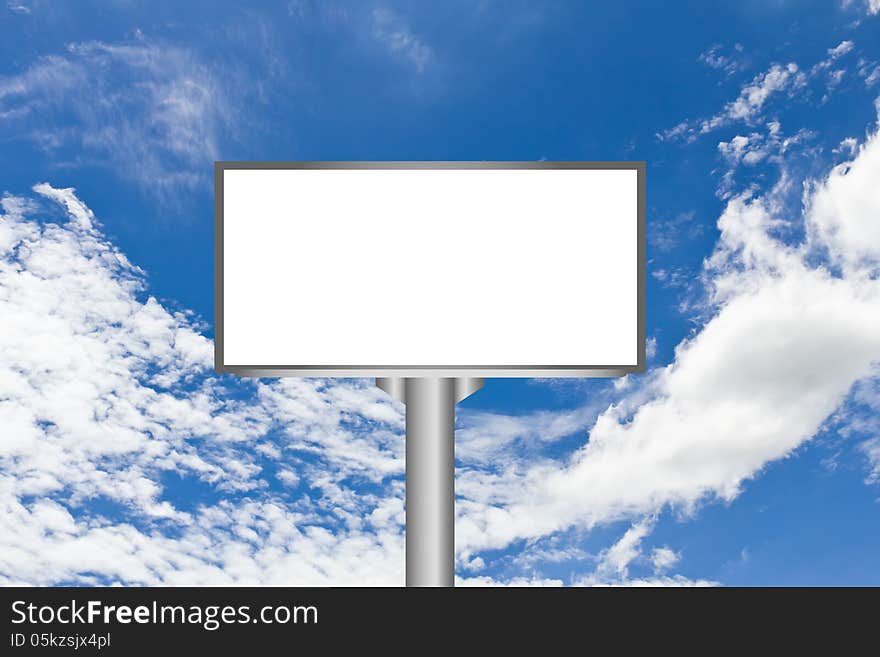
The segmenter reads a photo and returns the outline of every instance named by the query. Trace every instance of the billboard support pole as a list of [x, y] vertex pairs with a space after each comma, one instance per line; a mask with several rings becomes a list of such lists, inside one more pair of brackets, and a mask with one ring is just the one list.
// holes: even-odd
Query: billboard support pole
[[481, 388], [484, 380], [477, 378], [376, 378], [376, 385], [406, 405], [406, 581], [407, 587], [454, 586], [454, 434], [455, 404]]

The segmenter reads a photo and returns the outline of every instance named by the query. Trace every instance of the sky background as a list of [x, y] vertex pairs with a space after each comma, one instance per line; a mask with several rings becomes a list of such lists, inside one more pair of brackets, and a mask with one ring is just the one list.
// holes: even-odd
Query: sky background
[[617, 380], [493, 380], [459, 407], [456, 452], [458, 584], [880, 585], [880, 138], [877, 133], [880, 81], [880, 4], [876, 1], [611, 3], [491, 1], [389, 2], [146, 3], [135, 0], [63, 2], [11, 0], [0, 7], [0, 477], [0, 582], [8, 584], [404, 584], [403, 409], [366, 380], [241, 380], [213, 374], [213, 160], [646, 160], [648, 213], [648, 373]]

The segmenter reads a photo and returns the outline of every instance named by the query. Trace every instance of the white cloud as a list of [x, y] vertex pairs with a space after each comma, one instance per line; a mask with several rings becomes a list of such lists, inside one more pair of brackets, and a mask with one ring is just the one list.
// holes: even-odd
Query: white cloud
[[362, 585], [402, 582], [403, 550], [401, 533], [374, 533], [346, 530], [331, 532], [312, 523], [302, 515], [273, 502], [222, 503], [202, 510], [196, 522], [183, 528], [179, 536], [165, 536], [159, 531], [141, 531], [131, 525], [74, 518], [62, 505], [44, 500], [26, 505], [12, 501], [6, 505], [3, 517], [3, 551], [0, 555], [0, 583], [44, 584], [75, 580], [88, 584], [107, 580], [132, 584], [200, 585], [283, 584], [317, 585], [338, 582]]
[[689, 121], [683, 120], [671, 128], [660, 131], [655, 134], [656, 138], [662, 141], [682, 139], [685, 138], [689, 142], [693, 142], [696, 138], [693, 127]]
[[789, 91], [803, 85], [805, 81], [804, 75], [800, 73], [797, 64], [791, 62], [785, 65], [774, 64], [766, 71], [757, 75], [752, 81], [744, 86], [736, 99], [727, 104], [722, 112], [701, 123], [700, 132], [704, 134], [720, 127], [736, 121], [750, 122], [757, 117], [770, 97], [783, 91]]
[[823, 60], [813, 66], [809, 73], [809, 77], [814, 78], [820, 76], [824, 77], [825, 85], [825, 92], [821, 98], [820, 103], [824, 103], [828, 101], [836, 89], [842, 82], [846, 75], [846, 70], [843, 68], [833, 68], [838, 65], [838, 60], [853, 50], [854, 46], [854, 42], [845, 39], [837, 46], [827, 50], [828, 56]]
[[628, 574], [629, 565], [641, 554], [640, 546], [641, 542], [650, 532], [653, 527], [652, 521], [644, 520], [635, 524], [629, 529], [624, 534], [618, 541], [600, 555], [600, 561], [597, 571], [601, 573], [607, 572], [624, 577]]
[[479, 576], [481, 577], [457, 578], [454, 585], [464, 587], [557, 587], [563, 586], [562, 580], [558, 579], [527, 578], [523, 577], [513, 578], [509, 580], [499, 580], [486, 576]]
[[497, 413], [474, 411], [459, 413], [461, 426], [456, 432], [456, 453], [469, 464], [496, 463], [511, 446], [520, 450], [535, 451], [545, 445], [585, 430], [598, 412], [603, 399], [596, 399], [597, 403], [580, 407], [567, 412], [556, 412], [538, 411], [530, 414], [508, 415]]
[[433, 56], [432, 50], [428, 44], [413, 32], [409, 26], [394, 12], [387, 8], [377, 8], [372, 11], [371, 17], [373, 38], [382, 45], [392, 54], [399, 57], [411, 66], [419, 73], [423, 73]]
[[[824, 80], [825, 91], [819, 103], [827, 102], [835, 90], [842, 82], [847, 71], [843, 68], [835, 68], [841, 58], [854, 50], [854, 41], [846, 40], [827, 50], [827, 56], [808, 69], [802, 70], [795, 61], [784, 64], [775, 63], [741, 86], [738, 96], [725, 104], [722, 110], [707, 118], [682, 121], [670, 128], [657, 132], [656, 137], [662, 141], [682, 140], [691, 143], [701, 136], [734, 124], [744, 124], [750, 126], [762, 123], [771, 123], [767, 117], [767, 106], [773, 98], [784, 95], [790, 97], [799, 94], [809, 97], [808, 83], [817, 80]], [[718, 46], [714, 46], [700, 56], [700, 61], [712, 67], [727, 70], [729, 75], [736, 71], [725, 57], [718, 55]], [[874, 80], [868, 83], [867, 78], [874, 75], [870, 69], [871, 63], [860, 60], [858, 71], [870, 87]]]
[[829, 72], [827, 78], [826, 87], [827, 91], [822, 97], [821, 102], [827, 102], [836, 88], [841, 84], [846, 74], [845, 69], [836, 69]]
[[735, 123], [744, 123], [750, 126], [764, 121], [764, 107], [772, 97], [784, 93], [791, 94], [804, 87], [808, 79], [808, 75], [801, 71], [796, 63], [791, 62], [787, 64], [774, 64], [767, 70], [758, 74], [741, 87], [739, 95], [733, 100], [727, 103], [721, 111], [706, 119], [698, 120], [685, 120], [669, 129], [658, 132], [656, 136], [662, 141], [683, 139], [691, 143], [700, 136]]
[[854, 3], [858, 6], [864, 8], [868, 15], [875, 15], [880, 12], [880, 0], [842, 0], [841, 4], [845, 8], [851, 7]]
[[868, 479], [870, 483], [880, 482], [880, 436], [862, 442], [861, 448], [865, 454], [869, 461], [870, 467], [870, 473]]
[[866, 460], [868, 471], [865, 483], [872, 484], [880, 483], [880, 377], [874, 379], [860, 382], [855, 386], [847, 405], [838, 411], [829, 423], [828, 431], [848, 440], [860, 440], [857, 447]]
[[766, 158], [768, 154], [768, 150], [761, 134], [752, 132], [749, 136], [737, 135], [728, 142], [723, 141], [718, 143], [718, 149], [720, 153], [729, 163], [734, 165], [741, 163], [749, 165], [755, 164]]
[[858, 75], [863, 78], [866, 87], [871, 88], [880, 78], [880, 65], [875, 61], [868, 61], [863, 59], [859, 61], [857, 71]]
[[[698, 61], [714, 69], [722, 71], [728, 77], [741, 70], [742, 65], [735, 56], [725, 55], [722, 51], [722, 46], [716, 43], [698, 56]], [[742, 53], [743, 49], [742, 44], [735, 44], [734, 51], [738, 54]]]
[[[80, 499], [103, 495], [136, 506], [148, 513], [161, 508], [156, 499], [158, 488], [142, 467], [161, 460], [166, 468], [192, 470], [208, 478], [234, 477], [225, 466], [222, 449], [208, 462], [187, 440], [208, 433], [222, 440], [237, 440], [239, 431], [251, 432], [262, 422], [243, 413], [230, 413], [230, 407], [207, 398], [203, 389], [182, 398], [168, 390], [186, 377], [209, 367], [213, 352], [210, 342], [189, 328], [184, 317], [167, 312], [153, 299], [137, 300], [143, 289], [142, 273], [117, 250], [104, 241], [93, 225], [94, 217], [69, 189], [54, 189], [42, 183], [34, 190], [66, 206], [69, 224], [38, 224], [16, 210], [16, 202], [4, 202], [6, 213], [0, 222], [0, 286], [4, 319], [0, 349], [2, 356], [2, 412], [16, 440], [3, 442], [4, 475], [17, 474], [11, 489], [26, 495], [46, 495], [76, 484], [70, 495]], [[110, 465], [120, 476], [107, 476]], [[150, 371], [160, 367], [159, 377]]]
[[667, 570], [680, 561], [681, 555], [668, 547], [661, 547], [659, 548], [654, 548], [651, 555], [651, 561], [656, 572]]
[[874, 269], [880, 260], [880, 197], [877, 193], [877, 181], [880, 176], [880, 140], [876, 132], [862, 146], [854, 160], [836, 166], [824, 182], [818, 183], [809, 198], [808, 226], [812, 229], [817, 243], [829, 249], [834, 261], [850, 270], [857, 270], [864, 267]]
[[669, 269], [661, 268], [650, 272], [652, 276], [665, 287], [672, 288], [686, 288], [694, 282], [691, 272], [683, 268]]
[[676, 575], [669, 577], [637, 578], [605, 583], [591, 582], [587, 582], [583, 584], [594, 586], [604, 586], [645, 587], [705, 587], [718, 586], [717, 582], [702, 579], [692, 580], [680, 575]]
[[843, 139], [834, 151], [836, 153], [840, 153], [850, 157], [856, 154], [858, 147], [858, 140], [852, 137], [848, 137]]
[[[589, 441], [564, 468], [543, 463], [514, 477], [522, 493], [504, 504], [470, 501], [458, 518], [458, 541], [470, 551], [505, 545], [517, 538], [536, 538], [571, 526], [590, 527], [597, 523], [653, 514], [670, 505], [687, 512], [705, 498], [734, 499], [747, 479], [756, 476], [767, 463], [787, 456], [817, 433], [825, 419], [841, 404], [856, 381], [875, 375], [880, 351], [880, 280], [865, 273], [878, 262], [869, 217], [876, 217], [876, 194], [871, 198], [862, 182], [880, 175], [877, 157], [880, 147], [875, 134], [850, 166], [856, 176], [845, 182], [837, 169], [818, 187], [805, 216], [797, 217], [780, 200], [791, 184], [784, 175], [780, 187], [759, 198], [746, 194], [730, 199], [717, 225], [722, 235], [706, 270], [714, 314], [701, 331], [678, 346], [675, 360], [648, 385], [652, 398], [644, 403], [624, 399], [601, 414], [591, 430]], [[820, 221], [836, 230], [818, 233], [803, 244], [786, 244], [774, 236], [781, 224]], [[813, 251], [821, 243], [846, 262], [859, 262], [839, 276], [814, 260]], [[863, 241], [854, 251], [855, 236], [861, 234]]]
[[683, 241], [696, 238], [704, 232], [704, 225], [695, 219], [696, 215], [693, 211], [679, 213], [669, 218], [651, 218], [648, 234], [649, 245], [662, 253], [671, 251]]
[[849, 40], [845, 40], [836, 46], [827, 50], [830, 59], [835, 60], [852, 51], [854, 46], [854, 42]]
[[[399, 408], [367, 381], [237, 382], [212, 376], [212, 344], [192, 328], [189, 317], [169, 312], [146, 293], [145, 276], [102, 236], [93, 213], [69, 190], [39, 184], [34, 190], [65, 208], [67, 222], [59, 224], [33, 219], [46, 213], [43, 205], [31, 198], [3, 197], [0, 225], [0, 419], [5, 431], [0, 447], [0, 582], [37, 584], [113, 581], [144, 584], [273, 583], [401, 583], [403, 562], [402, 414]], [[205, 490], [205, 501], [189, 503], [186, 495], [168, 495], [169, 475]], [[303, 486], [307, 492], [292, 494], [266, 484], [276, 467], [285, 487]], [[354, 488], [354, 479], [371, 482], [375, 492]], [[119, 510], [97, 512], [99, 500]]]
[[779, 121], [768, 121], [765, 126], [765, 131], [754, 131], [746, 135], [736, 135], [728, 141], [719, 141], [717, 148], [727, 167], [720, 180], [716, 193], [722, 199], [729, 199], [735, 195], [737, 186], [736, 176], [740, 167], [752, 167], [764, 162], [771, 162], [783, 167], [785, 156], [794, 145], [799, 145], [815, 136], [809, 130], [801, 130], [791, 136], [785, 136]]
[[31, 10], [30, 6], [24, 3], [17, 0], [7, 0], [7, 7], [10, 11], [21, 14], [30, 14]]
[[380, 54], [383, 60], [390, 60], [396, 67], [407, 70], [419, 76], [428, 71], [436, 61], [435, 48], [412, 24], [405, 12], [398, 11], [385, 2], [353, 3], [321, 2], [314, 0], [292, 0], [287, 6], [289, 14], [299, 22], [304, 30], [327, 29], [335, 41], [344, 46], [353, 45], [357, 50], [357, 56]]
[[73, 164], [96, 163], [113, 169], [119, 176], [134, 181], [168, 201], [177, 190], [206, 187], [211, 177], [210, 163], [220, 156], [221, 135], [235, 133], [235, 121], [241, 109], [245, 85], [231, 65], [221, 78], [193, 52], [173, 45], [136, 41], [117, 45], [94, 41], [69, 45], [65, 54], [42, 57], [22, 73], [0, 79], [0, 114], [8, 116], [4, 131], [9, 136], [28, 138], [56, 159]]
[[[648, 517], [633, 524], [616, 543], [601, 552], [598, 557], [598, 562], [594, 571], [577, 577], [572, 584], [579, 586], [608, 586], [653, 587], [714, 586], [718, 583], [704, 579], [692, 580], [681, 575], [663, 576], [658, 573], [670, 568], [679, 561], [680, 555], [668, 548], [655, 548], [648, 558], [643, 553], [641, 544], [653, 528], [654, 521]], [[640, 560], [649, 561], [653, 564], [655, 572], [654, 577], [629, 577], [630, 566]]]

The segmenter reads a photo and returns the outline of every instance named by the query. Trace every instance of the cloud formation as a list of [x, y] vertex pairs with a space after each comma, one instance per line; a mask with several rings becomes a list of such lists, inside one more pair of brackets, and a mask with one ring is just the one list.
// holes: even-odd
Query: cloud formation
[[374, 8], [371, 14], [372, 30], [373, 38], [393, 55], [401, 58], [410, 65], [419, 73], [423, 73], [433, 56], [432, 50], [423, 40], [413, 33], [409, 26], [396, 14], [387, 8]]
[[[199, 333], [195, 317], [169, 311], [150, 295], [145, 274], [103, 236], [98, 219], [73, 191], [40, 183], [34, 197], [4, 196], [0, 218], [0, 310], [5, 318], [0, 335], [0, 420], [5, 428], [0, 450], [0, 582], [7, 584], [400, 584], [403, 580], [403, 409], [369, 381], [277, 380], [251, 381], [213, 375], [211, 343]], [[504, 441], [545, 443], [583, 429], [590, 411], [580, 410], [567, 419], [541, 414], [513, 419], [475, 414], [463, 430], [461, 456], [478, 464], [493, 449], [481, 438], [499, 439], [495, 454], [504, 454]], [[486, 565], [474, 559], [462, 584], [562, 584], [535, 574], [497, 578], [479, 573]], [[503, 495], [506, 483], [481, 482]]]
[[743, 52], [743, 46], [737, 42], [733, 49], [736, 55], [726, 55], [722, 52], [723, 48], [720, 44], [715, 44], [701, 54], [697, 60], [711, 68], [724, 72], [726, 77], [733, 75], [742, 69], [742, 64], [737, 57]]
[[145, 275], [103, 237], [93, 214], [70, 190], [39, 184], [34, 191], [64, 208], [63, 223], [51, 222], [52, 208], [35, 198], [3, 197], [0, 233], [0, 419], [5, 431], [0, 447], [0, 580], [6, 583], [123, 582], [136, 584], [181, 583], [392, 583], [402, 578], [401, 410], [366, 381], [253, 382], [216, 379], [211, 370], [212, 346], [185, 314], [170, 312], [147, 293]]
[[[5, 582], [248, 583], [396, 583], [403, 577], [403, 410], [367, 381], [241, 381], [212, 375], [210, 345], [187, 314], [170, 312], [149, 295], [145, 275], [102, 236], [97, 218], [72, 190], [39, 184], [36, 197], [3, 197], [0, 230], [0, 303], [5, 320], [0, 337], [0, 420], [8, 433], [0, 452], [0, 496], [4, 501], [0, 571]], [[880, 355], [880, 288], [876, 274], [880, 245], [871, 231], [880, 208], [869, 181], [880, 175], [880, 140], [875, 133], [856, 149], [853, 159], [812, 184], [800, 217], [783, 200], [792, 183], [784, 174], [778, 186], [760, 197], [748, 191], [730, 198], [718, 222], [721, 237], [705, 267], [707, 320], [702, 330], [678, 346], [674, 362], [637, 385], [615, 388], [616, 401], [563, 412], [507, 416], [482, 412], [462, 414], [459, 451], [457, 543], [460, 565], [471, 573], [462, 583], [495, 583], [481, 554], [523, 541], [546, 541], [570, 529], [630, 520], [634, 523], [617, 542], [595, 556], [567, 553], [585, 564], [570, 581], [582, 584], [694, 584], [666, 571], [677, 563], [678, 553], [667, 545], [641, 549], [657, 513], [670, 506], [686, 514], [708, 499], [733, 499], [767, 463], [787, 456], [812, 437], [858, 383], [872, 381]], [[776, 235], [779, 224], [801, 221], [808, 229], [802, 242], [785, 242]], [[578, 433], [585, 436], [573, 454], [552, 455], [546, 447]], [[655, 579], [629, 576], [631, 563], [654, 568]], [[876, 469], [876, 444], [869, 439], [860, 448]], [[55, 222], [49, 201], [63, 208], [63, 222]], [[551, 584], [532, 570], [527, 581]], [[520, 574], [499, 581], [524, 582]]]
[[[35, 197], [4, 196], [0, 223], [0, 422], [7, 433], [0, 446], [0, 581], [7, 583], [169, 583], [400, 584], [403, 580], [403, 410], [367, 381], [241, 381], [212, 374], [210, 344], [191, 315], [170, 311], [150, 295], [146, 275], [103, 236], [97, 218], [73, 190], [37, 184]], [[708, 500], [731, 500], [769, 463], [796, 453], [835, 412], [861, 442], [869, 485], [880, 480], [878, 439], [862, 437], [877, 409], [880, 235], [876, 230], [880, 210], [873, 183], [880, 175], [879, 137], [843, 140], [839, 154], [851, 159], [806, 184], [803, 209], [786, 201], [801, 184], [782, 157], [804, 134], [784, 137], [779, 123], [766, 115], [771, 100], [802, 88], [803, 76], [836, 78], [836, 61], [854, 50], [846, 40], [805, 73], [795, 64], [777, 64], [743, 84], [738, 95], [709, 119], [684, 123], [683, 135], [741, 123], [748, 127], [717, 146], [730, 169], [772, 162], [783, 172], [776, 187], [765, 192], [724, 187], [725, 208], [717, 223], [720, 238], [699, 279], [708, 292], [698, 330], [676, 348], [675, 361], [639, 380], [628, 379], [575, 409], [510, 415], [486, 412], [462, 412], [458, 434], [457, 549], [462, 584], [709, 584], [670, 573], [682, 557], [673, 547], [647, 545], [656, 517], [667, 508], [686, 515]], [[69, 147], [107, 164], [127, 163], [145, 148], [143, 173], [169, 188], [198, 185], [198, 163], [216, 151], [230, 120], [214, 104], [220, 86], [191, 53], [142, 43], [115, 45], [90, 41], [0, 82], [0, 111], [13, 124], [32, 114], [55, 121], [54, 130], [28, 135], [52, 152]], [[395, 15], [380, 16], [372, 35], [418, 72], [433, 55]], [[618, 522], [628, 527], [616, 541], [592, 554], [575, 545], [578, 532]], [[540, 573], [542, 563], [577, 563], [566, 581]], [[102, 87], [117, 74], [138, 83], [108, 95]], [[691, 217], [682, 214], [665, 225], [690, 231]], [[670, 284], [684, 275], [660, 269], [654, 275]], [[90, 93], [104, 99], [99, 109], [87, 107]], [[867, 411], [840, 411], [846, 399]], [[499, 577], [493, 569], [500, 561], [512, 568]], [[520, 551], [513, 559], [494, 550]]]
[[[727, 102], [721, 110], [707, 118], [683, 120], [674, 126], [658, 132], [655, 136], [661, 141], [684, 140], [691, 143], [702, 136], [731, 125], [742, 124], [749, 126], [771, 123], [775, 120], [767, 116], [768, 105], [777, 97], [809, 96], [810, 82], [819, 81], [824, 83], [824, 91], [819, 103], [825, 103], [844, 79], [847, 70], [838, 67], [839, 60], [853, 51], [855, 44], [850, 40], [844, 40], [836, 46], [827, 49], [826, 57], [808, 69], [804, 69], [795, 62], [774, 63], [741, 86], [737, 97]], [[732, 59], [719, 55], [719, 46], [714, 46], [701, 55], [699, 60], [713, 68], [722, 70], [728, 77], [739, 70]], [[865, 78], [871, 75], [868, 62], [860, 64], [860, 75]]]
[[[518, 538], [536, 538], [574, 526], [587, 527], [622, 519], [651, 515], [671, 506], [687, 513], [705, 499], [732, 500], [767, 463], [787, 456], [815, 435], [857, 382], [876, 376], [880, 353], [880, 283], [875, 274], [880, 254], [874, 247], [873, 230], [880, 212], [880, 198], [863, 181], [880, 177], [880, 139], [875, 132], [862, 146], [853, 161], [831, 171], [825, 179], [815, 184], [803, 211], [783, 202], [793, 183], [784, 175], [775, 189], [759, 197], [748, 191], [730, 199], [718, 222], [721, 237], [705, 269], [709, 318], [701, 332], [677, 346], [675, 361], [650, 380], [648, 400], [624, 398], [601, 414], [590, 432], [589, 440], [563, 469], [547, 463], [517, 474], [517, 485], [506, 498], [486, 499], [481, 509], [470, 503], [458, 526], [462, 544], [470, 551], [502, 546]], [[777, 235], [780, 225], [806, 224], [809, 236], [800, 243], [788, 243]], [[862, 235], [862, 242], [854, 249], [855, 235]], [[816, 251], [825, 251], [826, 259], [817, 260]]]
[[94, 164], [108, 168], [168, 201], [178, 191], [207, 187], [211, 173], [209, 164], [220, 156], [222, 142], [234, 132], [234, 123], [241, 109], [243, 87], [233, 66], [221, 77], [194, 52], [182, 47], [139, 40], [117, 44], [95, 41], [70, 44], [64, 53], [43, 57], [19, 74], [0, 79], [0, 116], [5, 117], [3, 131], [7, 136], [28, 138], [55, 159], [78, 165]]

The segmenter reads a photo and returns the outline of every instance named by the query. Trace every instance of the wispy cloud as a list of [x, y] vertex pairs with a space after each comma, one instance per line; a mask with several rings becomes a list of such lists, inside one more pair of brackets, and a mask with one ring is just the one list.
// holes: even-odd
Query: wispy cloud
[[753, 168], [762, 163], [772, 163], [780, 167], [784, 166], [786, 154], [795, 146], [801, 146], [814, 136], [812, 132], [803, 129], [792, 135], [785, 135], [779, 121], [771, 120], [766, 123], [763, 130], [752, 131], [745, 135], [737, 134], [729, 140], [718, 142], [717, 149], [727, 167], [722, 175], [715, 193], [722, 199], [730, 199], [736, 192], [737, 186], [736, 175], [741, 167]]
[[869, 461], [871, 466], [870, 474], [868, 479], [869, 483], [873, 483], [880, 482], [880, 436], [866, 441], [862, 443], [861, 447]]
[[743, 64], [741, 58], [744, 49], [742, 45], [738, 43], [733, 46], [734, 54], [726, 55], [723, 51], [723, 47], [719, 44], [715, 44], [699, 55], [698, 61], [713, 69], [719, 70], [725, 73], [725, 77], [729, 77], [743, 69]]
[[[827, 50], [826, 57], [805, 71], [796, 62], [775, 63], [743, 84], [737, 97], [726, 103], [722, 109], [708, 118], [686, 119], [671, 127], [657, 132], [656, 137], [663, 142], [681, 140], [692, 142], [707, 134], [731, 125], [740, 124], [751, 126], [768, 122], [766, 111], [769, 104], [775, 97], [791, 97], [806, 91], [810, 83], [817, 80], [823, 81], [825, 88], [820, 103], [826, 102], [845, 77], [846, 70], [837, 65], [838, 61], [854, 50], [854, 41], [846, 40]], [[729, 60], [718, 53], [718, 46], [714, 46], [700, 56], [700, 61], [714, 68], [724, 71], [728, 77], [738, 71]], [[871, 74], [866, 71], [861, 77]]]
[[2, 130], [10, 137], [22, 137], [32, 141], [58, 161], [76, 165], [94, 164], [111, 168], [117, 174], [168, 201], [178, 191], [208, 187], [211, 162], [219, 156], [224, 139], [234, 132], [234, 124], [241, 107], [244, 90], [235, 86], [234, 73], [222, 79], [193, 52], [185, 48], [141, 40], [115, 44], [96, 41], [70, 44], [64, 53], [43, 57], [20, 74], [0, 79], [0, 112], [7, 117]]
[[880, 65], [875, 61], [871, 61], [864, 59], [858, 60], [857, 75], [862, 78], [866, 87], [871, 87], [880, 80]]
[[7, 0], [6, 4], [8, 9], [13, 12], [21, 14], [31, 14], [31, 6], [28, 4], [19, 0]]
[[852, 51], [854, 47], [854, 42], [850, 40], [845, 40], [836, 46], [827, 50], [827, 57], [815, 65], [809, 72], [809, 76], [813, 78], [824, 78], [825, 86], [825, 91], [821, 98], [821, 104], [828, 101], [836, 89], [841, 84], [845, 77], [847, 72], [845, 68], [840, 68], [838, 62], [843, 57]]
[[400, 16], [388, 8], [381, 7], [373, 9], [371, 16], [371, 29], [373, 38], [391, 54], [399, 58], [419, 73], [423, 73], [431, 61], [433, 56], [432, 49], [417, 35], [412, 30]]
[[837, 47], [829, 48], [827, 52], [832, 62], [833, 61], [846, 54], [852, 51], [854, 44], [851, 40], [843, 40]]
[[794, 62], [786, 64], [774, 64], [767, 70], [757, 75], [749, 82], [743, 85], [737, 98], [727, 103], [721, 111], [707, 119], [697, 120], [685, 120], [670, 128], [657, 133], [658, 140], [673, 140], [684, 139], [688, 141], [694, 141], [700, 136], [736, 122], [751, 124], [758, 120], [765, 105], [772, 96], [784, 92], [790, 92], [805, 85], [806, 77]]
[[304, 29], [311, 31], [318, 29], [331, 31], [342, 47], [352, 47], [359, 51], [360, 58], [366, 55], [371, 59], [376, 58], [386, 66], [389, 62], [396, 68], [400, 67], [418, 76], [427, 72], [436, 60], [435, 48], [412, 24], [410, 17], [385, 2], [348, 3], [331, 1], [319, 2], [312, 0], [293, 0], [287, 4], [288, 14]]
[[[617, 541], [598, 555], [598, 562], [594, 571], [575, 580], [575, 585], [584, 586], [636, 586], [640, 587], [659, 586], [715, 586], [717, 582], [706, 580], [692, 580], [680, 575], [667, 576], [659, 573], [676, 564], [680, 555], [667, 548], [654, 549], [650, 555], [645, 555], [641, 544], [653, 528], [653, 519], [647, 518], [633, 524]], [[649, 561], [654, 565], [655, 573], [652, 577], [629, 577], [630, 565], [639, 560]]]
[[792, 62], [785, 65], [774, 64], [766, 71], [757, 75], [752, 81], [743, 87], [738, 97], [726, 105], [722, 112], [702, 122], [699, 131], [704, 134], [717, 128], [735, 121], [751, 121], [760, 113], [768, 99], [773, 95], [786, 90], [791, 90], [803, 86], [805, 79], [796, 64]]
[[651, 218], [651, 229], [648, 235], [649, 245], [658, 252], [665, 253], [671, 251], [684, 240], [696, 238], [703, 232], [704, 228], [700, 222], [695, 220], [695, 212], [680, 212], [669, 218]]

